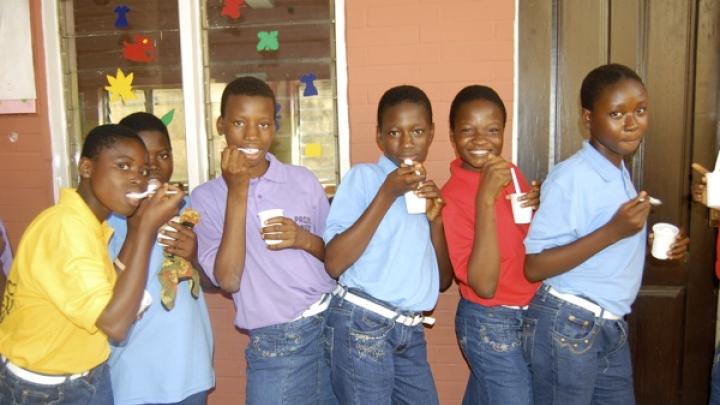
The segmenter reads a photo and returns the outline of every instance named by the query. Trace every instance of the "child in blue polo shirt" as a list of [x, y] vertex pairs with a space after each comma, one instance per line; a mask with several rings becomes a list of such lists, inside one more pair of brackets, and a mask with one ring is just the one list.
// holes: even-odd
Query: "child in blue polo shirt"
[[[325, 266], [331, 276], [339, 279], [341, 285], [330, 303], [326, 332], [331, 346], [331, 374], [334, 391], [342, 404], [438, 404], [438, 398], [428, 362], [423, 324], [432, 322], [422, 314], [436, 306], [440, 284], [436, 251], [443, 259], [442, 264], [448, 264], [440, 214], [442, 203], [437, 185], [425, 178], [424, 169], [420, 163], [425, 160], [434, 132], [431, 104], [424, 91], [412, 86], [398, 86], [387, 91], [378, 103], [376, 143], [384, 154], [376, 164], [360, 164], [351, 169], [340, 184], [331, 207], [324, 236], [327, 244]], [[405, 206], [408, 191], [426, 199], [426, 213], [410, 214]], [[443, 268], [443, 287], [449, 282], [450, 269]]]
[[[634, 404], [631, 360], [627, 339], [628, 326], [623, 317], [628, 313], [640, 287], [646, 251], [646, 222], [650, 207], [646, 191], [637, 194], [622, 158], [634, 153], [642, 141], [648, 125], [648, 97], [643, 82], [635, 72], [622, 65], [610, 64], [596, 68], [585, 77], [581, 86], [582, 121], [589, 130], [590, 138], [575, 155], [559, 164], [551, 171], [542, 187], [540, 208], [533, 220], [525, 243], [526, 251], [525, 274], [530, 281], [545, 281], [527, 309], [523, 334], [525, 356], [531, 367], [535, 404]], [[669, 260], [684, 257], [690, 240], [680, 235], [668, 253]]]

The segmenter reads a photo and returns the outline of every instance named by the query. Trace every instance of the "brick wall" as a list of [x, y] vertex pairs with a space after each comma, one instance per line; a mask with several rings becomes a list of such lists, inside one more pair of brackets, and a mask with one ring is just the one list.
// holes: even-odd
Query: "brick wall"
[[[17, 247], [21, 234], [32, 219], [42, 210], [53, 204], [51, 157], [51, 143], [48, 119], [47, 97], [41, 10], [40, 2], [30, 0], [31, 25], [35, 79], [37, 99], [36, 105], [37, 113], [0, 115], [0, 215], [7, 228], [13, 247]], [[18, 133], [17, 142], [10, 142], [9, 134], [13, 132]]]

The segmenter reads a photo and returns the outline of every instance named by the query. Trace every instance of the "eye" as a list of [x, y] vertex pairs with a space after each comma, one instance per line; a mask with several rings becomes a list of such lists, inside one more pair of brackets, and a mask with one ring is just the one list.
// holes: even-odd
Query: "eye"
[[647, 108], [645, 107], [640, 107], [636, 110], [636, 114], [638, 115], [642, 115], [646, 114], [647, 110]]
[[613, 111], [608, 115], [612, 118], [610, 119], [618, 120], [623, 118], [624, 114], [621, 112], [617, 111]]
[[170, 154], [168, 153], [163, 153], [159, 155], [159, 159], [162, 160], [168, 160], [170, 158]]
[[500, 128], [496, 127], [490, 127], [488, 130], [489, 133], [494, 135], [498, 135], [496, 134], [500, 133]]
[[388, 136], [393, 137], [391, 138], [396, 138], [400, 136], [400, 131], [396, 130], [391, 130], [387, 132]]
[[122, 170], [129, 170], [130, 166], [128, 163], [124, 162], [119, 162], [118, 164], [117, 162], [117, 167]]
[[239, 121], [233, 121], [233, 125], [234, 127], [238, 127], [240, 128], [245, 127], [245, 122], [243, 121], [237, 120]]
[[271, 127], [271, 123], [267, 122], [263, 122], [258, 124], [258, 128], [265, 130], [270, 128]]
[[421, 128], [417, 128], [413, 130], [412, 133], [414, 137], [420, 137], [424, 135], [425, 131], [425, 129]]

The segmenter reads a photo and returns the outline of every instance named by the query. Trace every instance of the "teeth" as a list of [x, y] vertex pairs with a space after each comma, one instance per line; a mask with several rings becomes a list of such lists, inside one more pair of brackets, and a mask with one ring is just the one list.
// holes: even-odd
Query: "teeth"
[[481, 156], [486, 155], [490, 152], [486, 150], [481, 150], [483, 151], [471, 151], [470, 153], [473, 155]]
[[246, 154], [255, 154], [259, 152], [259, 149], [257, 148], [247, 148], [237, 147], [239, 148], [237, 149]]

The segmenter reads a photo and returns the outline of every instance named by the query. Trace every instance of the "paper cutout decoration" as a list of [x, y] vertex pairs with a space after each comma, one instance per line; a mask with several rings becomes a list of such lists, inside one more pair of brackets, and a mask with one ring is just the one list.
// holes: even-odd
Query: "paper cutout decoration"
[[276, 51], [279, 49], [278, 32], [277, 30], [268, 32], [264, 31], [259, 31], [257, 35], [259, 40], [256, 48], [258, 52], [267, 51]]
[[106, 75], [109, 85], [104, 87], [111, 94], [111, 101], [116, 101], [120, 99], [124, 102], [131, 100], [136, 99], [136, 96], [132, 89], [132, 83], [134, 75], [131, 71], [127, 77], [119, 67], [116, 76]]
[[150, 38], [137, 33], [134, 37], [134, 43], [129, 43], [123, 40], [123, 54], [124, 58], [130, 61], [142, 63], [147, 63], [155, 60], [157, 55], [157, 51], [153, 41]]
[[314, 73], [309, 73], [301, 76], [300, 81], [305, 84], [305, 88], [303, 94], [303, 96], [307, 97], [312, 96], [318, 96], [318, 91], [314, 83], [317, 78]]
[[222, 7], [221, 16], [228, 16], [236, 21], [240, 17], [241, 13], [240, 9], [244, 2], [244, 0], [224, 0], [223, 9]]
[[172, 122], [174, 116], [175, 110], [174, 108], [167, 113], [161, 117], [161, 120], [166, 127]]
[[304, 155], [305, 157], [314, 158], [322, 157], [322, 144], [313, 143], [309, 143], [304, 146]]
[[127, 14], [131, 9], [125, 5], [118, 5], [113, 11], [117, 14], [116, 19], [114, 24], [116, 28], [128, 28]]
[[275, 122], [276, 130], [278, 131], [280, 130], [280, 126], [281, 118], [282, 118], [280, 113], [281, 109], [281, 104], [277, 103], [276, 102], [275, 109]]

